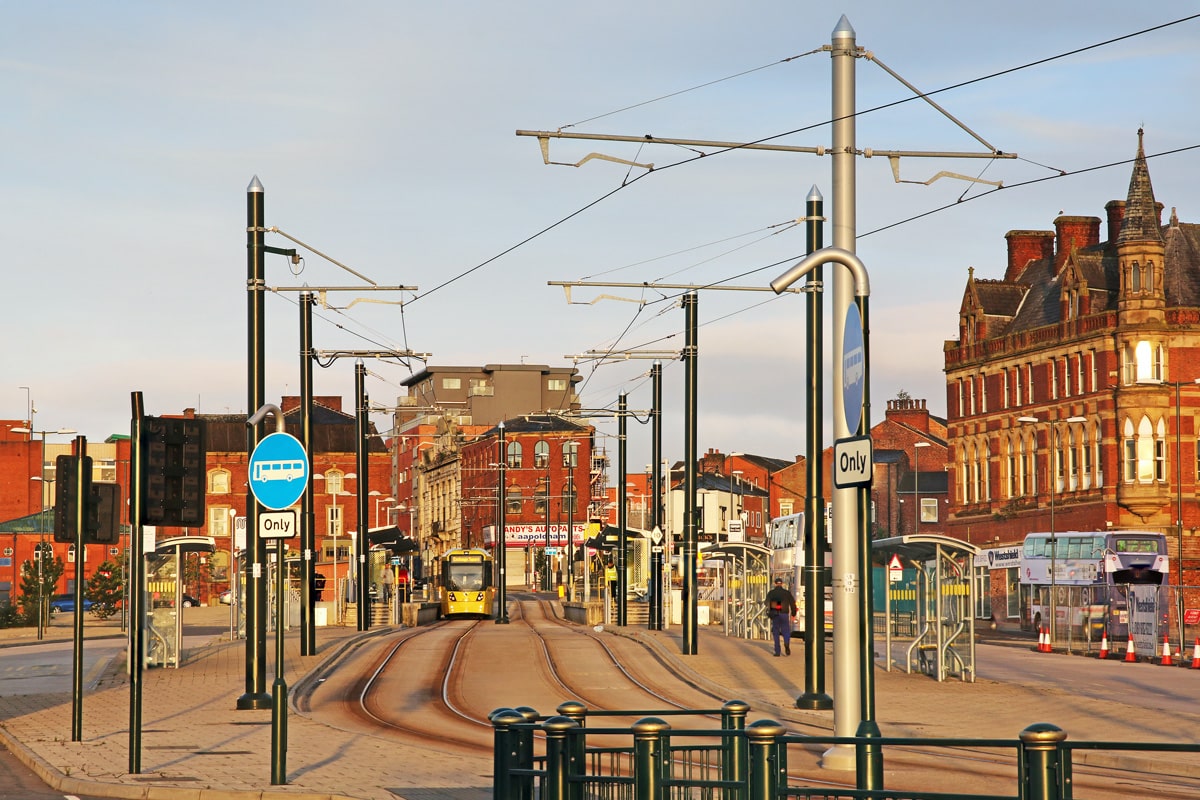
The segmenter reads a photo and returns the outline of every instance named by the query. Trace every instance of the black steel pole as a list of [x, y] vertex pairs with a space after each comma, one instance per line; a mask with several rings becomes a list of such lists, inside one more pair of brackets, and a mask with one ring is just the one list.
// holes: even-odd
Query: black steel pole
[[497, 507], [498, 528], [495, 538], [496, 555], [495, 560], [499, 565], [499, 577], [497, 583], [497, 624], [509, 624], [506, 596], [507, 581], [506, 558], [507, 545], [506, 538], [506, 470], [507, 446], [504, 421], [498, 422], [498, 447], [499, 451], [498, 468]]
[[552, 586], [550, 574], [551, 522], [551, 454], [549, 448], [549, 443], [547, 440], [546, 462], [545, 497], [545, 532], [540, 586], [543, 591], [550, 591]]
[[86, 436], [77, 436], [75, 440], [75, 451], [77, 468], [74, 476], [77, 500], [75, 518], [72, 522], [74, 532], [75, 552], [74, 613], [73, 617], [74, 637], [72, 681], [72, 742], [82, 741], [83, 651], [83, 623], [84, 575], [83, 566], [86, 559], [84, 534], [91, 483], [90, 464], [87, 458]]
[[145, 565], [143, 553], [142, 506], [142, 427], [144, 415], [142, 392], [131, 392], [131, 445], [129, 487], [130, 497], [129, 516], [131, 528], [128, 572], [129, 584], [127, 591], [130, 623], [128, 629], [130, 664], [130, 687], [128, 769], [129, 774], [141, 774], [141, 745], [144, 651], [145, 614], [143, 586], [145, 581]]
[[697, 653], [698, 599], [698, 585], [697, 564], [698, 544], [696, 514], [697, 420], [698, 383], [697, 370], [698, 326], [698, 294], [693, 291], [683, 295], [686, 323], [685, 347], [683, 357], [685, 364], [684, 503], [684, 534], [681, 555], [683, 572], [682, 603], [682, 655], [693, 655]]
[[310, 292], [302, 292], [299, 297], [300, 321], [300, 386], [301, 442], [308, 457], [308, 481], [302, 500], [300, 520], [301, 577], [300, 642], [302, 656], [316, 654], [315, 633], [315, 594], [313, 587], [316, 557], [314, 515], [314, 444], [312, 424], [313, 392], [312, 314], [314, 295]]
[[[249, 492], [246, 496], [246, 559], [247, 563], [245, 617], [246, 640], [245, 661], [245, 691], [237, 700], [236, 707], [240, 710], [270, 708], [271, 697], [266, 690], [266, 581], [263, 567], [266, 561], [265, 544], [258, 535], [259, 505]], [[247, 189], [247, 407], [252, 414], [265, 403], [265, 321], [264, 308], [265, 278], [265, 190], [255, 175]], [[262, 422], [247, 426], [247, 457], [253, 452], [262, 437]]]
[[284, 646], [285, 586], [287, 579], [284, 557], [285, 552], [283, 539], [276, 539], [276, 558], [277, 562], [275, 592], [275, 678], [272, 689], [271, 775], [271, 785], [287, 784], [286, 756], [287, 752], [287, 686], [284, 675]]
[[[884, 760], [881, 746], [868, 740], [881, 738], [881, 731], [875, 719], [874, 686], [874, 641], [872, 601], [872, 582], [870, 524], [870, 485], [858, 487], [858, 570], [862, 585], [858, 600], [859, 604], [860, 692], [861, 720], [856, 732], [857, 736], [869, 741], [857, 747], [857, 781], [859, 788], [870, 790], [883, 790]], [[862, 326], [863, 354], [863, 407], [857, 436], [865, 436], [870, 434], [870, 350], [869, 297], [856, 297]]]
[[365, 389], [365, 366], [360, 358], [355, 365], [356, 427], [356, 463], [358, 472], [357, 523], [356, 553], [357, 625], [359, 631], [370, 630], [371, 614], [369, 588], [369, 570], [367, 566], [367, 548], [369, 485], [369, 465], [367, 457], [368, 429], [368, 399]]
[[567, 571], [568, 599], [574, 602], [575, 598], [574, 555], [575, 550], [574, 533], [574, 515], [577, 495], [574, 476], [575, 465], [577, 460], [578, 442], [573, 440], [568, 443], [571, 449], [568, 464], [568, 483], [569, 491], [564, 493], [568, 503], [568, 525], [566, 543], [568, 557], [567, 564]]
[[[651, 531], [656, 530], [662, 533], [663, 522], [662, 513], [662, 474], [661, 470], [662, 446], [662, 363], [656, 360], [652, 366], [652, 403], [651, 414], [652, 428], [651, 479], [652, 487], [650, 491], [652, 506]], [[662, 630], [664, 626], [663, 614], [664, 580], [663, 557], [664, 549], [663, 540], [652, 543], [651, 554], [650, 597], [650, 614], [649, 629], [654, 630]]]
[[[805, 563], [802, 571], [805, 627], [805, 692], [795, 701], [798, 709], [827, 710], [833, 708], [833, 700], [825, 691], [824, 568], [825, 544], [823, 470], [812, 466], [822, 464], [823, 438], [823, 266], [816, 266], [806, 278], [806, 394], [807, 404], [806, 427], [806, 486], [804, 528], [804, 549]], [[823, 247], [823, 197], [814, 184], [806, 200], [806, 244], [808, 255]]]
[[627, 624], [627, 546], [628, 542], [627, 531], [627, 489], [626, 485], [627, 461], [627, 393], [621, 392], [618, 401], [618, 472], [617, 476], [618, 532], [618, 543], [616, 563], [617, 575], [616, 605], [617, 611], [617, 624], [620, 628]]

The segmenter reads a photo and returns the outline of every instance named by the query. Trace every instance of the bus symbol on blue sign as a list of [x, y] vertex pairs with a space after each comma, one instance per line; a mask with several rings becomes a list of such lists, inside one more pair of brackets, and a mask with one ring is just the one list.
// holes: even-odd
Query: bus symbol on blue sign
[[307, 487], [309, 474], [308, 457], [301, 443], [293, 436], [284, 432], [275, 432], [262, 439], [254, 449], [249, 462], [249, 485], [252, 493], [259, 503], [267, 509], [276, 510], [287, 509], [300, 500]]
[[866, 378], [865, 343], [862, 327], [862, 320], [857, 306], [851, 303], [847, 310], [844, 324], [842, 362], [842, 389], [843, 411], [848, 431], [852, 436], [857, 434], [862, 417]]

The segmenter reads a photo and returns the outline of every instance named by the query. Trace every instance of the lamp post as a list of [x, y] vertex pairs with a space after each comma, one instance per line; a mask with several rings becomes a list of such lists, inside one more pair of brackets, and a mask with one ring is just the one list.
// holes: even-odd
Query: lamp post
[[574, 514], [577, 501], [577, 494], [574, 476], [574, 470], [577, 462], [578, 442], [573, 439], [564, 443], [564, 460], [568, 469], [568, 490], [564, 493], [568, 506], [568, 516], [567, 539], [568, 557], [567, 562], [568, 600], [575, 601], [574, 557], [575, 546], [574, 539]]
[[[1060, 444], [1058, 429], [1050, 422], [1050, 434], [1048, 438], [1050, 449], [1047, 461], [1049, 505], [1050, 547], [1051, 551], [1050, 588], [1050, 642], [1056, 641], [1056, 612], [1057, 608], [1055, 592], [1056, 580], [1057, 542], [1055, 524], [1055, 504], [1059, 471], [1062, 465], [1058, 455]], [[1071, 416], [1062, 421], [1071, 424], [1081, 424], [1086, 422], [1086, 418], [1079, 416]], [[1039, 422], [1038, 418], [1030, 416], [1018, 417], [1018, 423], [1031, 424]]]
[[1182, 487], [1181, 430], [1181, 386], [1200, 384], [1200, 378], [1189, 381], [1166, 382], [1149, 379], [1137, 380], [1139, 385], [1169, 385], [1175, 388], [1175, 448], [1176, 478], [1176, 520], [1175, 524], [1177, 536], [1177, 579], [1179, 588], [1177, 594], [1177, 610], [1180, 639], [1180, 645], [1182, 649], [1184, 640], [1183, 561], [1183, 510]]
[[[75, 429], [61, 428], [53, 431], [43, 430], [34, 430], [30, 427], [12, 427], [11, 432], [24, 433], [31, 438], [34, 433], [39, 434], [40, 446], [40, 461], [37, 476], [31, 476], [31, 481], [39, 481], [39, 542], [36, 548], [37, 556], [36, 562], [37, 568], [38, 607], [37, 620], [37, 640], [44, 639], [45, 623], [43, 573], [43, 564], [46, 546], [46, 532], [45, 515], [47, 508], [47, 491], [45, 473], [46, 436], [51, 435], [72, 435], [77, 433]], [[32, 419], [32, 404], [30, 400], [28, 408]]]
[[928, 442], [914, 442], [913, 446], [914, 482], [914, 534], [919, 533], [920, 517], [920, 506], [921, 504], [919, 490], [919, 449], [931, 446]]
[[[396, 498], [389, 496], [385, 497], [375, 497], [375, 518], [376, 528], [380, 527], [379, 517], [380, 503], [395, 503]], [[390, 521], [390, 510], [393, 508], [397, 508], [397, 506], [387, 506], [388, 514], [387, 521]]]
[[546, 470], [544, 499], [545, 503], [545, 542], [543, 550], [543, 565], [540, 586], [543, 591], [550, 591], [552, 587], [550, 566], [551, 528], [551, 461], [548, 441], [545, 456], [545, 466]]
[[[342, 529], [343, 521], [338, 500], [340, 496], [355, 497], [354, 493], [346, 492], [342, 487], [328, 492], [332, 499], [333, 515], [327, 514], [327, 534], [333, 539], [332, 578], [334, 597], [335, 613], [338, 617], [337, 622], [341, 622], [340, 616], [341, 600], [338, 578], [338, 536]], [[341, 476], [342, 481], [358, 478], [356, 473], [351, 472]], [[313, 475], [313, 480], [326, 480], [326, 476], [318, 473]]]

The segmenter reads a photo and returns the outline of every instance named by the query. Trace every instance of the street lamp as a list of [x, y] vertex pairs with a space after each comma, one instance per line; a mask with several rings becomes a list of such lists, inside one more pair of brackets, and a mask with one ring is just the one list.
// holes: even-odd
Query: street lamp
[[567, 562], [568, 586], [568, 600], [575, 601], [574, 554], [575, 550], [574, 535], [574, 514], [577, 501], [577, 494], [574, 475], [578, 452], [578, 441], [570, 440], [564, 443], [564, 460], [568, 469], [568, 491], [563, 493], [567, 497], [568, 509], [568, 521], [567, 538], [568, 558]]
[[[1058, 430], [1051, 421], [1050, 426], [1051, 435], [1049, 436], [1050, 450], [1047, 461], [1048, 469], [1048, 486], [1050, 517], [1050, 547], [1051, 551], [1050, 588], [1050, 642], [1056, 641], [1056, 599], [1055, 595], [1056, 577], [1057, 543], [1055, 527], [1055, 501], [1059, 471], [1062, 465], [1058, 456], [1060, 443]], [[1086, 423], [1086, 418], [1081, 416], [1071, 416], [1062, 421], [1068, 424], [1079, 424]], [[1018, 422], [1025, 424], [1034, 424], [1039, 422], [1038, 418], [1030, 416], [1017, 417]]]
[[[46, 534], [45, 513], [48, 507], [46, 502], [49, 493], [46, 486], [48, 482], [45, 477], [45, 466], [46, 436], [51, 435], [72, 435], [77, 433], [75, 429], [61, 428], [53, 431], [45, 430], [34, 430], [30, 427], [14, 427], [9, 430], [18, 433], [24, 433], [31, 437], [35, 433], [39, 435], [40, 443], [40, 462], [37, 476], [32, 476], [30, 480], [40, 482], [39, 517], [39, 529], [40, 541], [36, 548], [37, 584], [38, 594], [37, 639], [43, 639], [45, 627], [43, 568], [46, 546]], [[32, 416], [32, 405], [30, 401], [29, 408]]]
[[1169, 385], [1175, 388], [1175, 420], [1176, 504], [1177, 508], [1176, 521], [1178, 562], [1177, 569], [1178, 583], [1177, 610], [1181, 649], [1184, 641], [1183, 560], [1183, 519], [1181, 433], [1181, 412], [1180, 395], [1182, 386], [1200, 384], [1200, 377], [1191, 381], [1166, 382], [1149, 379], [1137, 380], [1139, 385]]
[[[389, 496], [385, 497], [377, 497], [374, 499], [375, 505], [375, 518], [376, 528], [380, 527], [379, 519], [380, 503], [395, 503], [396, 498]], [[399, 506], [388, 506], [387, 509], [389, 513], [387, 518], [390, 522], [390, 510]], [[373, 494], [378, 494], [377, 490], [370, 493]]]
[[[327, 493], [332, 497], [333, 515], [327, 515], [327, 533], [333, 540], [332, 576], [335, 610], [340, 622], [341, 595], [338, 580], [338, 536], [342, 528], [343, 523], [341, 508], [338, 503], [339, 496], [356, 497], [355, 493], [351, 493], [339, 488]], [[341, 475], [341, 480], [357, 479], [357, 474], [352, 472]], [[313, 475], [313, 480], [326, 480], [326, 475], [317, 473]]]
[[914, 534], [919, 533], [920, 517], [919, 472], [919, 449], [929, 447], [931, 443], [925, 442], [914, 442], [913, 446], [914, 450], [913, 456], [914, 470]]

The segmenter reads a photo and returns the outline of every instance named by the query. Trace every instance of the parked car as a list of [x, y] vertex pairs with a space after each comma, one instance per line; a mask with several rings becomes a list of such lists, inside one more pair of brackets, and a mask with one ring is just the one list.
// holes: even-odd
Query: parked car
[[181, 600], [181, 606], [187, 608], [192, 607], [196, 607], [200, 605], [199, 601], [186, 593], [183, 593]]
[[[50, 601], [49, 606], [52, 612], [58, 611], [74, 613], [75, 609], [75, 598], [72, 593], [54, 595]], [[83, 607], [85, 612], [90, 610], [94, 603], [85, 597], [83, 600]]]
[[232, 590], [225, 590], [220, 594], [219, 599], [220, 604], [228, 605], [232, 604]]

